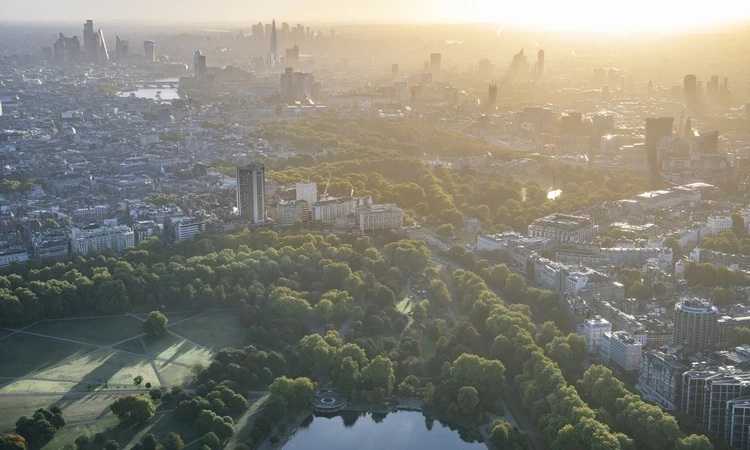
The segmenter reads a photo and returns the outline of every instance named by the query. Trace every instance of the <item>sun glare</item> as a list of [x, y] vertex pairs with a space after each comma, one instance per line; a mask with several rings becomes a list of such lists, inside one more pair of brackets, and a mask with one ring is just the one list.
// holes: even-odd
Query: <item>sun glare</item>
[[470, 22], [478, 22], [510, 24], [536, 28], [586, 32], [632, 32], [647, 31], [662, 32], [698, 29], [750, 19], [750, 0], [737, 0], [725, 1], [715, 7], [707, 7], [707, 3], [690, 0], [633, 0], [626, 2], [619, 2], [592, 0], [572, 0], [563, 2], [556, 0], [544, 0], [521, 2], [510, 2], [503, 0], [441, 0], [441, 6], [446, 20]]

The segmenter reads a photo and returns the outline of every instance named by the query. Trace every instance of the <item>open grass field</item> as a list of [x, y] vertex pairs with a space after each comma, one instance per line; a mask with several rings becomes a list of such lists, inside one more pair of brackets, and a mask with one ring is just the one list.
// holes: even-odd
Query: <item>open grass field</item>
[[62, 410], [67, 423], [71, 425], [85, 421], [96, 420], [109, 414], [109, 405], [121, 394], [97, 393], [84, 396], [67, 394], [53, 395], [5, 396], [0, 396], [0, 433], [11, 431], [18, 417], [25, 414], [31, 416], [38, 408], [48, 408], [52, 406], [59, 406]]
[[0, 339], [9, 335], [13, 333], [13, 331], [8, 330], [0, 329]]
[[22, 415], [31, 415], [37, 408], [59, 406], [68, 424], [43, 449], [61, 449], [83, 433], [105, 432], [109, 439], [117, 439], [123, 448], [128, 448], [150, 431], [162, 436], [177, 429], [187, 443], [197, 437], [191, 425], [175, 424], [169, 412], [163, 411], [142, 427], [124, 427], [109, 413], [109, 406], [116, 397], [131, 392], [145, 392], [145, 388], [137, 389], [133, 384], [133, 378], [139, 375], [154, 386], [189, 386], [195, 377], [193, 368], [197, 365], [208, 366], [216, 350], [229, 346], [242, 348], [246, 345], [246, 330], [240, 323], [236, 311], [212, 311], [204, 314], [177, 312], [170, 317], [170, 322], [185, 321], [170, 327], [168, 335], [157, 339], [142, 335], [141, 324], [146, 315], [115, 315], [41, 321], [17, 332], [0, 329], [0, 433], [12, 430], [16, 419]]
[[246, 335], [247, 331], [239, 322], [238, 315], [235, 311], [215, 311], [168, 328], [169, 330], [209, 349], [215, 352], [225, 347], [244, 348], [247, 344]]
[[142, 321], [132, 316], [110, 317], [87, 319], [44, 321], [31, 326], [24, 331], [36, 333], [89, 343], [96, 345], [109, 345], [140, 334]]
[[9, 377], [20, 377], [81, 356], [96, 349], [94, 346], [82, 345], [19, 333], [0, 341], [0, 376]]
[[159, 385], [157, 377], [148, 359], [127, 353], [109, 349], [102, 349], [54, 368], [35, 374], [35, 378], [79, 382], [79, 390], [86, 391], [89, 383], [95, 386], [107, 382], [110, 389], [120, 389], [132, 386], [133, 378], [139, 375], [144, 377], [144, 382], [149, 382], [155, 386]]

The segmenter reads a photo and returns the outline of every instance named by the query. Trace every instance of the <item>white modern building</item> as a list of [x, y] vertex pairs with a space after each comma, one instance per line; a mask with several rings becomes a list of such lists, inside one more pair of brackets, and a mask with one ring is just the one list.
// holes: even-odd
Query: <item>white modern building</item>
[[657, 403], [664, 409], [668, 411], [676, 411], [680, 402], [680, 389], [682, 382], [682, 374], [688, 371], [688, 367], [679, 362], [677, 356], [657, 350], [653, 350], [642, 354], [640, 363], [636, 388], [643, 396], [644, 400]]
[[594, 225], [588, 216], [578, 216], [567, 214], [555, 213], [548, 216], [537, 219], [528, 227], [528, 233], [530, 237], [541, 237], [550, 239], [556, 242], [584, 242], [591, 241], [598, 235], [598, 226]]
[[390, 204], [373, 204], [371, 205], [363, 206], [357, 209], [357, 214], [359, 218], [359, 227], [362, 232], [370, 231], [378, 229], [400, 229], [403, 225], [403, 213], [401, 209], [394, 205]]
[[26, 250], [22, 248], [17, 248], [13, 249], [8, 249], [0, 251], [0, 269], [8, 268], [11, 264], [16, 263], [22, 264], [28, 261], [28, 254]]
[[82, 228], [72, 228], [70, 233], [71, 239], [71, 252], [85, 255], [91, 250], [99, 252], [110, 249], [119, 254], [127, 247], [133, 247], [135, 244], [134, 231], [123, 224], [118, 226], [94, 226]]
[[612, 324], [598, 315], [593, 318], [584, 320], [582, 334], [586, 338], [589, 353], [596, 355], [599, 354], [602, 344], [604, 334], [612, 331]]
[[316, 182], [304, 182], [300, 183], [296, 183], [296, 200], [302, 200], [307, 201], [308, 205], [312, 205], [318, 201], [317, 186]]
[[716, 216], [712, 217], [707, 217], [707, 224], [711, 235], [714, 236], [719, 234], [723, 231], [732, 229], [732, 221], [731, 217], [721, 216]]
[[601, 358], [604, 364], [610, 367], [614, 366], [627, 371], [637, 371], [639, 367], [642, 351], [642, 344], [635, 339], [628, 333], [624, 331], [619, 331], [615, 332], [606, 332], [603, 336], [601, 346]]
[[195, 220], [181, 220], [174, 224], [174, 236], [176, 241], [181, 241], [193, 239], [199, 232], [205, 231], [205, 221], [197, 219]]
[[346, 217], [349, 213], [354, 213], [358, 205], [358, 200], [353, 197], [343, 197], [339, 198], [335, 198], [319, 201], [312, 204], [312, 220], [320, 221], [326, 224], [330, 224], [334, 222], [337, 217]]
[[290, 227], [294, 224], [296, 220], [303, 220], [308, 204], [305, 200], [297, 199], [299, 200], [283, 201], [283, 200], [278, 203], [276, 207], [276, 219], [279, 226], [284, 227]]

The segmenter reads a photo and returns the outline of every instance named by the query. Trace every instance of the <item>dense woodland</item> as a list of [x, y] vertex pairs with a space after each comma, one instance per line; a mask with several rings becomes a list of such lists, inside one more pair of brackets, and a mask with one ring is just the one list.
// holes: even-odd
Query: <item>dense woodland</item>
[[[317, 182], [322, 194], [327, 185], [327, 193], [334, 196], [354, 195], [361, 196], [371, 195], [375, 202], [394, 203], [408, 210], [425, 223], [448, 224], [461, 229], [466, 218], [480, 218], [484, 231], [497, 232], [509, 230], [524, 232], [534, 219], [556, 212], [573, 212], [602, 202], [626, 198], [650, 188], [648, 183], [627, 173], [611, 174], [595, 169], [574, 168], [566, 165], [552, 166], [543, 160], [539, 176], [549, 180], [545, 187], [534, 181], [523, 183], [512, 177], [483, 177], [466, 165], [456, 172], [442, 165], [431, 167], [418, 158], [424, 156], [474, 156], [489, 155], [490, 162], [522, 158], [520, 154], [426, 124], [375, 120], [350, 120], [322, 118], [303, 120], [294, 124], [279, 121], [263, 124], [258, 135], [271, 139], [286, 139], [310, 149], [307, 143], [318, 138], [326, 143], [319, 147], [337, 150], [311, 154], [304, 153], [286, 158], [264, 160], [268, 177], [282, 184], [309, 180]], [[553, 172], [557, 185], [564, 193], [555, 201], [547, 199], [547, 188], [553, 184]], [[235, 170], [230, 164], [217, 160], [213, 165], [231, 175]]]

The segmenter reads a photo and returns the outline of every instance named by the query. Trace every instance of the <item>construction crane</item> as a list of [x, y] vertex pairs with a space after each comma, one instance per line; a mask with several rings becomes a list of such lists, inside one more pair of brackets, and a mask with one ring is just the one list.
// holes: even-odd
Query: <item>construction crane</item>
[[323, 196], [324, 200], [327, 196], [327, 191], [329, 187], [331, 176], [332, 172], [330, 170], [329, 173], [328, 179], [326, 184], [326, 188], [324, 192]]
[[680, 134], [683, 122], [684, 114], [684, 110], [683, 110], [679, 121], [677, 133], [676, 132], [677, 136], [680, 136]]

